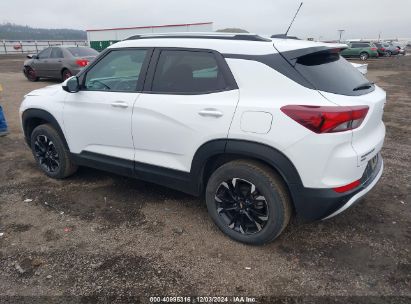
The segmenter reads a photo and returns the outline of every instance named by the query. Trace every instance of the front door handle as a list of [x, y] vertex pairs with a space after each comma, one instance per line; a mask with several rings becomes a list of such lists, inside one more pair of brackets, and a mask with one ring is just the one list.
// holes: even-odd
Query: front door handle
[[218, 118], [223, 116], [223, 113], [220, 111], [216, 109], [210, 108], [206, 108], [208, 109], [204, 109], [199, 112], [199, 115], [205, 117], [211, 117]]
[[117, 102], [113, 102], [111, 105], [112, 107], [123, 108], [127, 108], [128, 106], [129, 105], [125, 102], [121, 101], [115, 101]]

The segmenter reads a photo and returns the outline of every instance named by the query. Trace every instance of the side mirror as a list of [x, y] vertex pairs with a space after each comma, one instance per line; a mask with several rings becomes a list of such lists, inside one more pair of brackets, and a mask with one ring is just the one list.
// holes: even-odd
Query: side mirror
[[29, 59], [32, 59], [34, 55], [30, 54], [29, 53], [26, 57]]
[[26, 56], [28, 57], [26, 58], [33, 59], [39, 59], [38, 55], [36, 54], [30, 54]]
[[70, 93], [75, 93], [79, 91], [80, 91], [80, 87], [79, 80], [77, 76], [73, 76], [66, 81], [65, 85], [62, 86], [63, 90], [64, 90]]

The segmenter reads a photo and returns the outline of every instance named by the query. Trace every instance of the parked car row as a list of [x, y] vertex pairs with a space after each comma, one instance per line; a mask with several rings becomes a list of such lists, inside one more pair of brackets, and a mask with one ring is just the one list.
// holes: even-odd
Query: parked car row
[[358, 58], [364, 61], [370, 58], [385, 57], [389, 57], [395, 55], [405, 55], [406, 51], [404, 47], [397, 43], [393, 42], [377, 42], [377, 43], [365, 41], [359, 41], [357, 42], [347, 42], [348, 48], [344, 49], [341, 53], [342, 56], [348, 58]]

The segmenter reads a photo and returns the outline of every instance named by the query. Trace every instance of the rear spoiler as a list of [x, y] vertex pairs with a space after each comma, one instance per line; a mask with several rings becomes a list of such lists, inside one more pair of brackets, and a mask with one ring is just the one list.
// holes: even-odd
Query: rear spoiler
[[329, 46], [320, 46], [305, 48], [281, 52], [276, 48], [277, 51], [285, 58], [290, 61], [296, 60], [298, 58], [307, 55], [315, 53], [324, 52], [329, 52], [338, 53], [343, 50], [347, 48], [348, 48], [348, 46], [344, 44], [333, 44]]

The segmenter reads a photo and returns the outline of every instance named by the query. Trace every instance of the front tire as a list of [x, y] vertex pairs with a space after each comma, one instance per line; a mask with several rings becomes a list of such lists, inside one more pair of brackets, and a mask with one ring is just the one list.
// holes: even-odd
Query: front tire
[[78, 167], [71, 161], [69, 153], [58, 133], [51, 125], [47, 124], [36, 126], [31, 135], [31, 147], [33, 155], [39, 168], [48, 176], [55, 179], [63, 179], [75, 173]]
[[36, 71], [32, 68], [28, 66], [26, 68], [25, 66], [25, 71], [24, 73], [27, 79], [30, 81], [34, 82], [38, 81], [39, 77], [37, 75]]
[[227, 163], [218, 168], [211, 176], [208, 182], [206, 190], [206, 201], [209, 214], [219, 228], [226, 234], [234, 240], [248, 244], [259, 245], [272, 241], [279, 236], [288, 224], [292, 213], [291, 201], [283, 181], [271, 168], [258, 162], [238, 160]]

